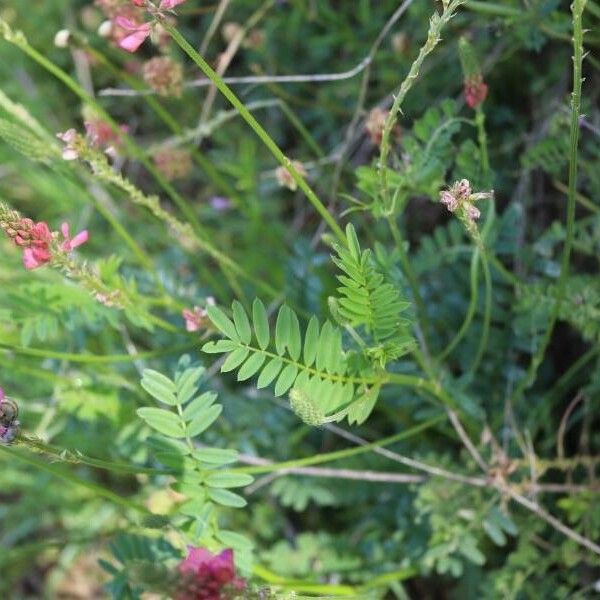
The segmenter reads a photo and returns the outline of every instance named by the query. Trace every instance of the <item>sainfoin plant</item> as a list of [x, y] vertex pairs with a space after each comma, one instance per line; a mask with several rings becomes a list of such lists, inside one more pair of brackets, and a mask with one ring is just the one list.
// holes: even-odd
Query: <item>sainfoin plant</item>
[[478, 2], [469, 0], [350, 2], [147, 0], [48, 0], [32, 9], [17, 0], [4, 0], [0, 13], [0, 598], [171, 598], [182, 600], [329, 598], [588, 598], [600, 590], [599, 404], [600, 400], [600, 113], [597, 108], [600, 5], [595, 0]]

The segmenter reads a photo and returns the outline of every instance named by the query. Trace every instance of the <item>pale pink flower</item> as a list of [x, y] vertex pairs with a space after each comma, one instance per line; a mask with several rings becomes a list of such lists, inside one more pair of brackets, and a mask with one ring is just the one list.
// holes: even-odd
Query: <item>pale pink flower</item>
[[458, 198], [464, 199], [468, 199], [472, 193], [470, 183], [467, 179], [462, 179], [453, 186], [456, 194]]
[[78, 137], [78, 133], [75, 129], [71, 128], [64, 132], [56, 134], [57, 138], [58, 138], [65, 143], [62, 153], [62, 158], [68, 161], [75, 160], [79, 157], [79, 153], [75, 145]]
[[145, 23], [139, 24], [123, 16], [117, 16], [115, 20], [116, 25], [118, 26], [128, 33], [119, 43], [120, 48], [132, 53], [136, 51], [151, 33], [151, 23]]
[[182, 311], [182, 315], [185, 321], [186, 331], [191, 332], [195, 332], [200, 330], [206, 323], [207, 314], [206, 310], [202, 309], [195, 305], [193, 309], [185, 309]]
[[472, 204], [467, 204], [469, 203], [465, 204], [465, 211], [468, 218], [473, 221], [478, 219], [480, 216], [480, 211]]
[[161, 9], [168, 10], [172, 9], [186, 1], [187, 0], [161, 0], [160, 7]]
[[459, 205], [457, 198], [449, 191], [445, 190], [440, 192], [440, 202], [444, 204], [450, 212], [454, 212], [458, 207], [458, 203]]
[[70, 238], [70, 232], [68, 223], [64, 222], [61, 226], [61, 231], [64, 237], [64, 241], [61, 246], [61, 249], [66, 252], [70, 252], [74, 249], [80, 246], [88, 241], [89, 237], [88, 231], [84, 230], [75, 235], [73, 238]]

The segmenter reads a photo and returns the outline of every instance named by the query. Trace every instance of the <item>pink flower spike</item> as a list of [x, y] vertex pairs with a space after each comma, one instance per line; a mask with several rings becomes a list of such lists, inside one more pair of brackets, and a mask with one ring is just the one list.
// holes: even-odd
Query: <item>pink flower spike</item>
[[65, 240], [61, 247], [64, 252], [69, 252], [87, 242], [89, 238], [88, 230], [84, 230], [80, 232], [71, 239], [70, 236], [70, 232], [68, 223], [64, 222], [61, 226], [61, 231]]
[[116, 25], [117, 25], [127, 32], [131, 33], [128, 35], [119, 42], [119, 46], [123, 49], [131, 53], [137, 52], [136, 51], [151, 33], [151, 23], [146, 23], [138, 24], [123, 16], [118, 16], [115, 20]]
[[166, 10], [172, 9], [186, 1], [184, 0], [161, 0], [160, 7], [161, 9]]

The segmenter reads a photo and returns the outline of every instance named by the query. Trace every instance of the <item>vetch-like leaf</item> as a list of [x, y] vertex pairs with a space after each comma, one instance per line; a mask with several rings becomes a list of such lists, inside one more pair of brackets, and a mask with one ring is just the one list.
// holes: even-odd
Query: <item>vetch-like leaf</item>
[[218, 404], [210, 407], [204, 411], [203, 411], [190, 422], [187, 426], [187, 432], [190, 437], [195, 437], [204, 431], [213, 424], [215, 420], [219, 417], [222, 411], [222, 405]]
[[240, 341], [240, 339], [234, 324], [225, 314], [221, 309], [215, 306], [207, 306], [207, 313], [212, 323], [228, 338], [235, 341]]
[[208, 491], [208, 495], [211, 500], [217, 504], [224, 506], [236, 508], [241, 508], [247, 505], [247, 501], [239, 495], [229, 491], [230, 490], [215, 488], [210, 488]]
[[264, 305], [260, 299], [256, 298], [253, 303], [253, 321], [256, 338], [259, 346], [263, 350], [268, 347], [270, 339], [270, 331], [267, 313]]
[[152, 397], [161, 402], [173, 406], [178, 404], [178, 400], [176, 396], [176, 386], [169, 378], [158, 372], [150, 369], [144, 369], [141, 385]]
[[251, 343], [252, 332], [249, 320], [245, 311], [242, 305], [239, 301], [235, 300], [232, 305], [232, 309], [235, 327], [241, 341], [247, 345]]
[[183, 426], [179, 417], [173, 413], [163, 409], [151, 407], [143, 407], [136, 411], [139, 417], [143, 419], [148, 425], [157, 431], [165, 435], [176, 438], [181, 438], [185, 436], [185, 432]]
[[211, 487], [220, 488], [230, 488], [243, 487], [250, 484], [255, 480], [252, 476], [242, 473], [233, 473], [226, 471], [211, 473], [206, 479], [206, 484]]

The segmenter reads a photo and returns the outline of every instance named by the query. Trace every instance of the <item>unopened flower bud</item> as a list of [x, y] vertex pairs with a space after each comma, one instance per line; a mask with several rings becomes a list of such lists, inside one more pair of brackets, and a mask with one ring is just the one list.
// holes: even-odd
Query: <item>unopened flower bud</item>
[[97, 32], [100, 37], [107, 38], [111, 36], [113, 29], [113, 25], [111, 20], [105, 20], [99, 25]]
[[54, 45], [59, 48], [68, 48], [71, 38], [71, 32], [66, 29], [62, 29], [55, 34], [54, 41]]

